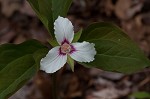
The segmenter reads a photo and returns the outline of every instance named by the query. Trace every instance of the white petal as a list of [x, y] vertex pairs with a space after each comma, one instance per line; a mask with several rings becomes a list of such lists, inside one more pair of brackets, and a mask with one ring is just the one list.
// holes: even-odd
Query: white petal
[[60, 16], [55, 20], [54, 24], [55, 36], [59, 44], [61, 45], [62, 43], [65, 39], [70, 43], [72, 42], [74, 35], [73, 25], [72, 25], [71, 21], [70, 21], [66, 18], [60, 17]]
[[60, 46], [59, 46], [52, 48], [48, 53], [46, 56], [47, 57], [42, 58], [40, 63], [41, 67], [39, 68], [47, 73], [53, 73], [60, 69], [62, 67], [63, 67], [67, 60], [67, 55], [61, 55], [59, 54], [59, 50]]
[[95, 44], [87, 42], [83, 41], [85, 42], [79, 43], [74, 43], [72, 44], [76, 51], [75, 51], [69, 55], [75, 60], [81, 62], [90, 62], [94, 60], [94, 56], [96, 55], [96, 51], [94, 47], [95, 45]]

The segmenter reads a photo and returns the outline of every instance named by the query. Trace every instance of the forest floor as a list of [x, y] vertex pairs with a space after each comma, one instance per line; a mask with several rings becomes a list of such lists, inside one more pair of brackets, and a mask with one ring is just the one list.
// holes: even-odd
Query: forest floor
[[[102, 70], [94, 69], [88, 69], [76, 63], [75, 68], [75, 72], [72, 72], [68, 65], [67, 65], [57, 73], [58, 80], [57, 78], [58, 95], [63, 99], [136, 99], [129, 97], [132, 93], [137, 92], [145, 91], [150, 93], [150, 67], [137, 73], [131, 74], [132, 75], [127, 75], [119, 73], [107, 72]], [[124, 30], [131, 39], [139, 46], [146, 56], [150, 58], [150, 0], [73, 0], [73, 4], [72, 4], [67, 17], [70, 19], [75, 27], [76, 33], [80, 28], [84, 28], [90, 24], [94, 22], [109, 22], [113, 23], [117, 25]], [[18, 44], [28, 39], [37, 39], [44, 43], [48, 45], [47, 41], [50, 37], [48, 33], [28, 3], [24, 0], [0, 0], [0, 44], [9, 43], [13, 43]], [[17, 92], [11, 97], [8, 99], [50, 99], [52, 95], [51, 85], [51, 76], [41, 71], [39, 71], [26, 85]]]

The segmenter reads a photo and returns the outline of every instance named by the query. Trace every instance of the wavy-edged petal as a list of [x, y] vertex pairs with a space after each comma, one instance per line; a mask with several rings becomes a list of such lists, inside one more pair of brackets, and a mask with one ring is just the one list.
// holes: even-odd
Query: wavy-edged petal
[[94, 56], [96, 55], [96, 51], [94, 47], [95, 45], [95, 44], [87, 42], [83, 41], [85, 42], [79, 43], [73, 43], [72, 45], [75, 49], [75, 51], [70, 54], [71, 58], [72, 58], [77, 61], [82, 62], [90, 62], [94, 60]]
[[72, 42], [74, 35], [73, 25], [72, 25], [71, 21], [70, 21], [66, 18], [60, 17], [60, 16], [55, 20], [54, 24], [55, 36], [57, 40], [60, 45], [66, 40], [70, 43]]
[[47, 57], [42, 58], [40, 64], [41, 67], [39, 68], [47, 73], [53, 73], [60, 69], [62, 67], [63, 67], [67, 60], [67, 55], [61, 55], [59, 54], [59, 50], [60, 46], [59, 46], [52, 48], [48, 53], [46, 56]]

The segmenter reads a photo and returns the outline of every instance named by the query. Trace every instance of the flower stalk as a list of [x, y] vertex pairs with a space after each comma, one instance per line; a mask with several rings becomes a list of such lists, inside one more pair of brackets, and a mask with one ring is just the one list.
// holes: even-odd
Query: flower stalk
[[57, 95], [58, 97], [57, 92], [58, 94], [57, 89], [57, 72], [56, 72], [51, 75], [52, 79], [52, 99], [58, 99], [58, 98]]

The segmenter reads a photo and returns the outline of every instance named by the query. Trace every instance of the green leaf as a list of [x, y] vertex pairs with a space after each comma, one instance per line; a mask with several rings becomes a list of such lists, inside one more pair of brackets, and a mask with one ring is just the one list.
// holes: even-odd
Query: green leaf
[[68, 54], [67, 58], [67, 62], [70, 66], [72, 71], [74, 72], [74, 61]]
[[53, 32], [54, 32], [53, 27], [53, 17], [51, 7], [52, 7], [51, 4], [51, 0], [27, 0], [30, 4], [33, 9], [36, 13], [39, 18], [42, 22], [50, 34], [51, 36]]
[[146, 92], [136, 92], [132, 94], [131, 97], [133, 97], [137, 99], [150, 99], [150, 93]]
[[87, 41], [95, 44], [95, 46], [97, 53], [93, 62], [89, 63], [83, 63], [85, 66], [90, 67], [94, 67], [108, 71], [115, 71], [125, 73], [132, 73], [140, 70], [146, 67], [150, 66], [150, 61], [145, 57], [143, 53], [135, 43], [119, 28], [109, 23], [105, 23], [104, 22], [100, 23], [96, 23], [91, 25], [84, 30], [81, 36], [80, 41]]
[[61, 16], [66, 17], [67, 13], [72, 2], [72, 0], [28, 0], [28, 2], [29, 2], [31, 6], [34, 10], [39, 18], [47, 29], [51, 36], [52, 35], [54, 38], [54, 28], [53, 30], [54, 24], [53, 26], [54, 21], [59, 17], [57, 16]]
[[52, 4], [53, 14], [53, 20], [56, 20], [58, 16], [61, 16], [66, 17], [68, 11], [72, 2], [72, 0], [52, 0]]
[[45, 25], [49, 32], [53, 33], [53, 21], [52, 17], [53, 17], [51, 8], [52, 6], [50, 0], [38, 0], [39, 10], [40, 13], [39, 13], [42, 19], [44, 25]]
[[49, 50], [48, 48], [43, 48], [41, 49], [40, 49], [37, 51], [33, 53], [33, 57], [35, 61], [37, 68], [38, 71], [40, 67], [40, 62], [41, 58], [45, 57]]
[[[29, 79], [34, 75], [39, 68], [38, 67], [40, 60], [47, 52], [48, 51], [47, 47], [46, 47], [37, 41], [35, 40], [30, 40], [23, 43], [17, 45], [13, 44], [4, 44], [0, 46], [0, 82], [0, 99], [5, 99], [7, 98], [21, 87]], [[43, 54], [42, 54], [38, 52], [43, 52]]]
[[77, 42], [79, 40], [82, 33], [83, 29], [79, 29], [81, 30], [79, 31], [76, 33], [75, 33], [74, 37], [73, 42]]

